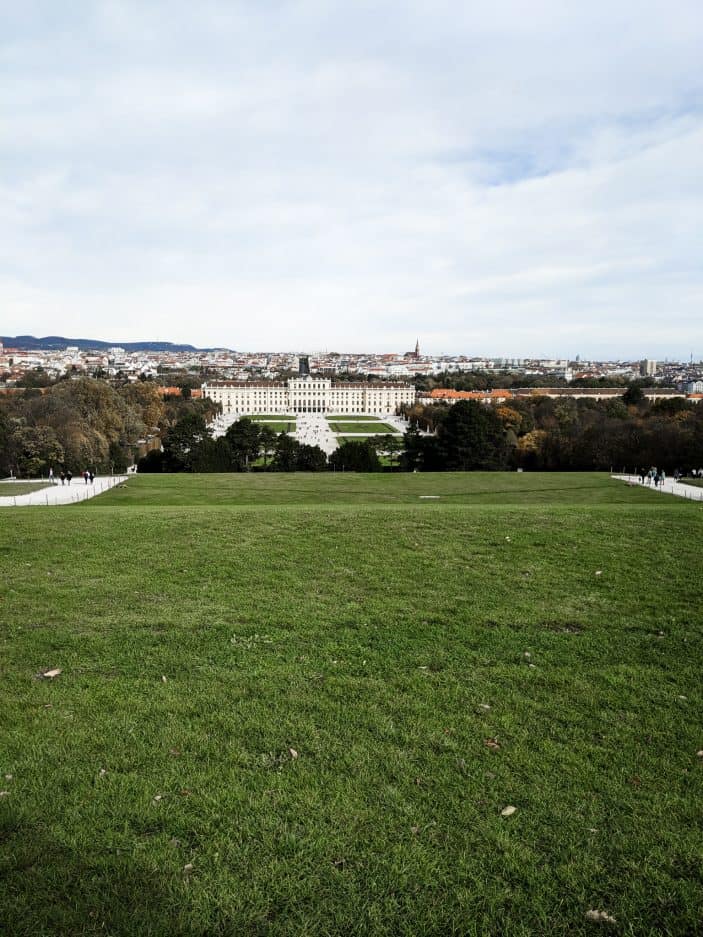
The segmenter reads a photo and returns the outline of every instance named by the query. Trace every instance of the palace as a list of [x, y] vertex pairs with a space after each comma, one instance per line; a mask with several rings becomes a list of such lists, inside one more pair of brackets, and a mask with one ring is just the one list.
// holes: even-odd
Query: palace
[[214, 381], [202, 384], [202, 395], [222, 404], [222, 415], [315, 413], [324, 414], [395, 414], [401, 404], [414, 404], [416, 397], [414, 385], [408, 383], [364, 382], [355, 383], [345, 382], [335, 383], [329, 379], [313, 377], [307, 373], [283, 382]]

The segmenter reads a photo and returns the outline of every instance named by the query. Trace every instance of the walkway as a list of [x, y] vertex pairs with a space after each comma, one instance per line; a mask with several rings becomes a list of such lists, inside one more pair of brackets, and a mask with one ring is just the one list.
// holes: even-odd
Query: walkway
[[0, 497], [0, 507], [43, 506], [55, 506], [74, 503], [91, 498], [127, 480], [128, 475], [116, 476], [95, 477], [93, 484], [86, 484], [82, 478], [74, 477], [71, 484], [55, 484], [28, 494], [6, 497]]
[[613, 475], [611, 477], [639, 487], [649, 488], [653, 491], [658, 491], [662, 493], [670, 494], [696, 501], [703, 501], [703, 487], [699, 487], [676, 482], [672, 479], [668, 478], [656, 489], [653, 484], [650, 486], [646, 485], [642, 486], [639, 477], [635, 475]]

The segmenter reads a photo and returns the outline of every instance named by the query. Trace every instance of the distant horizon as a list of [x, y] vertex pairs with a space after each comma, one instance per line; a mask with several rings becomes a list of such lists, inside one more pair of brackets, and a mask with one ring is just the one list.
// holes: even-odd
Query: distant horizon
[[[93, 342], [110, 347], [121, 347], [125, 345], [143, 345], [164, 344], [176, 346], [187, 345], [197, 352], [216, 351], [228, 351], [246, 355], [270, 354], [285, 355], [306, 355], [313, 356], [331, 354], [363, 356], [396, 355], [402, 356], [414, 350], [414, 345], [406, 349], [370, 349], [354, 350], [347, 348], [248, 348], [219, 344], [197, 344], [192, 341], [180, 341], [160, 338], [154, 339], [134, 338], [117, 340], [92, 337], [70, 337], [55, 333], [44, 335], [24, 332], [13, 336], [0, 336], [0, 341], [10, 341], [14, 339], [31, 339], [37, 342], [44, 340], [64, 340], [68, 346], [75, 342], [86, 343]], [[420, 357], [461, 357], [494, 360], [498, 359], [543, 360], [561, 360], [576, 361], [576, 355], [558, 354], [536, 354], [522, 353], [514, 354], [456, 350], [438, 351], [425, 351], [420, 340]], [[595, 361], [605, 363], [632, 363], [648, 359], [663, 363], [669, 362], [687, 364], [691, 362], [691, 352], [682, 358], [669, 355], [643, 354], [627, 356], [598, 357], [578, 353], [581, 361]], [[693, 364], [703, 361], [703, 357], [693, 354]], [[57, 350], [48, 348], [36, 350]]]

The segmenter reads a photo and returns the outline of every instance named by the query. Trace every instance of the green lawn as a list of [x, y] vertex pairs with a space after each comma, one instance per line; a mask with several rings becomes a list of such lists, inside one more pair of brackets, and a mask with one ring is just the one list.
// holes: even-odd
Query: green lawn
[[263, 426], [265, 426], [277, 433], [287, 432], [288, 433], [294, 433], [296, 429], [296, 422], [265, 420], [255, 420], [253, 421], [259, 423]]
[[[691, 935], [700, 932], [703, 778], [700, 663], [703, 652], [702, 506], [595, 475], [344, 475], [141, 476], [83, 505], [7, 512], [0, 527], [0, 798], [0, 934], [294, 935]], [[601, 927], [585, 921], [587, 909], [604, 909], [618, 921]], [[36, 677], [48, 668], [62, 668], [54, 680]]]
[[326, 415], [326, 419], [329, 421], [350, 421], [359, 422], [368, 421], [377, 422], [380, 417], [372, 415], [350, 414], [337, 414], [335, 415]]
[[[377, 435], [367, 436], [353, 435], [355, 436], [337, 436], [337, 443], [348, 442], [354, 442], [365, 441], [370, 439], [378, 441]], [[398, 434], [393, 434], [399, 441], [403, 438]]]
[[49, 487], [49, 483], [44, 481], [34, 482], [29, 482], [18, 481], [14, 482], [0, 482], [0, 497], [12, 497], [31, 493]]
[[679, 479], [684, 484], [699, 487], [703, 487], [703, 479], [694, 479]]
[[374, 422], [370, 421], [336, 422], [330, 422], [330, 428], [333, 433], [357, 433], [380, 434], [396, 434], [397, 430], [385, 423], [379, 422]]
[[254, 421], [289, 420], [295, 423], [295, 418], [293, 415], [283, 414], [254, 414], [248, 418]]

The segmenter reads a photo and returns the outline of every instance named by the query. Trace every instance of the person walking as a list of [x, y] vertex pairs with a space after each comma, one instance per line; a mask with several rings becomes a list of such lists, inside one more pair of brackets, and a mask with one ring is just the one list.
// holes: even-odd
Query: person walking
[[62, 486], [65, 484], [65, 480], [66, 476], [64, 470], [61, 470], [60, 475], [61, 482]]
[[66, 471], [66, 477], [68, 485], [72, 484], [71, 483], [72, 477], [73, 477], [71, 472], [70, 469]]
[[84, 481], [86, 485], [89, 483], [89, 472], [87, 468], [83, 471], [83, 475]]
[[52, 486], [54, 483], [54, 476], [53, 467], [51, 467], [50, 466], [48, 475], [49, 481], [49, 482]]
[[88, 474], [89, 476], [90, 483], [93, 484], [95, 476], [92, 470], [89, 470]]

